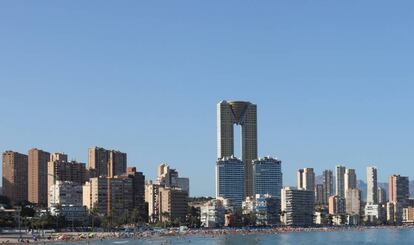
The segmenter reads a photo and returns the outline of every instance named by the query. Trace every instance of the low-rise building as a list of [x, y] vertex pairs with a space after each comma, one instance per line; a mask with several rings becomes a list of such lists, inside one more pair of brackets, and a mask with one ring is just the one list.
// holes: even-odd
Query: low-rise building
[[225, 220], [225, 214], [226, 210], [221, 199], [214, 199], [207, 202], [202, 206], [201, 205], [201, 210], [200, 214], [201, 224], [202, 227], [211, 228], [221, 227], [224, 226]]
[[368, 204], [370, 203], [366, 204], [364, 211], [364, 220], [365, 222], [373, 224], [382, 223], [384, 219], [382, 208], [380, 204]]

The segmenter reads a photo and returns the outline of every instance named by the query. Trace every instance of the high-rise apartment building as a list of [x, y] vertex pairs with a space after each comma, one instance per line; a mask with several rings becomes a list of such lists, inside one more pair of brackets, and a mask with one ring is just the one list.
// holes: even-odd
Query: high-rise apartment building
[[346, 213], [352, 215], [360, 215], [361, 203], [361, 192], [359, 189], [353, 188], [348, 188], [346, 192], [345, 202], [346, 204]]
[[324, 188], [323, 184], [317, 184], [315, 188], [315, 204], [322, 205], [320, 204], [325, 204], [324, 199]]
[[329, 214], [334, 215], [341, 214], [345, 214], [346, 210], [346, 204], [345, 199], [346, 198], [335, 195], [336, 196], [330, 196], [328, 201], [329, 205]]
[[233, 157], [223, 157], [217, 161], [216, 168], [216, 197], [220, 197], [231, 200], [233, 204], [237, 207], [241, 207], [243, 201], [245, 196], [244, 188], [245, 176], [245, 165], [240, 159]]
[[153, 184], [150, 180], [145, 186], [145, 201], [148, 205], [148, 218], [149, 222], [155, 223], [159, 221], [160, 214], [159, 205], [159, 189], [161, 186], [157, 184]]
[[377, 168], [370, 166], [371, 167], [367, 167], [367, 203], [372, 204], [377, 204], [378, 202], [378, 195], [377, 176]]
[[315, 175], [313, 169], [314, 168], [305, 168], [303, 169], [299, 169], [297, 172], [297, 188], [300, 189], [308, 190], [313, 191], [315, 190]]
[[244, 101], [221, 101], [217, 106], [217, 159], [219, 160], [225, 157], [232, 157], [234, 154], [234, 125], [241, 125], [241, 151], [242, 155], [241, 158], [245, 166], [245, 187], [243, 188], [245, 192], [245, 196], [251, 196], [253, 192], [252, 169], [252, 160], [257, 159], [257, 105]]
[[266, 157], [253, 161], [253, 193], [255, 197], [258, 194], [263, 195], [268, 194], [272, 196], [280, 199], [280, 195], [282, 187], [282, 180], [281, 161], [270, 157]]
[[108, 215], [111, 217], [119, 217], [127, 213], [131, 214], [133, 210], [133, 180], [127, 176], [114, 176], [113, 178], [101, 176], [92, 178], [83, 185], [83, 203], [89, 210], [96, 209], [98, 213]]
[[118, 175], [122, 175], [126, 173], [127, 169], [127, 154], [119, 151], [113, 150], [109, 150], [99, 147], [92, 147], [88, 149], [88, 168], [94, 177], [99, 176], [105, 176], [112, 177]]
[[344, 181], [345, 175], [345, 171], [346, 167], [345, 166], [337, 165], [336, 168], [336, 195], [341, 197], [345, 197], [345, 179]]
[[188, 206], [188, 193], [185, 191], [177, 188], [163, 187], [159, 187], [159, 207], [160, 215], [159, 220], [164, 221], [168, 221], [177, 223], [184, 222], [187, 214]]
[[70, 181], [55, 181], [57, 182], [50, 187], [48, 194], [49, 196], [48, 201], [49, 199], [48, 207], [65, 205], [70, 206], [70, 205], [75, 206], [82, 206], [83, 201], [82, 186], [81, 184]]
[[2, 172], [3, 177], [2, 180], [3, 194], [9, 198], [11, 202], [16, 203], [22, 202], [27, 200], [28, 194], [28, 157], [27, 155], [12, 151], [4, 151], [2, 158], [3, 159]]
[[35, 148], [29, 150], [28, 155], [28, 200], [29, 202], [44, 206], [47, 204], [48, 199], [47, 178], [48, 180], [47, 173], [48, 162], [50, 158], [50, 153]]
[[324, 193], [324, 204], [328, 204], [328, 200], [330, 196], [334, 195], [333, 176], [333, 172], [330, 170], [324, 170], [323, 173], [322, 177]]
[[137, 172], [135, 167], [128, 167], [127, 172], [128, 177], [132, 180], [132, 183], [133, 207], [139, 210], [141, 215], [141, 220], [146, 221], [147, 221], [147, 215], [142, 215], [146, 213], [145, 194], [145, 177], [142, 172]]
[[50, 190], [51, 186], [57, 182], [55, 181], [71, 181], [78, 184], [82, 185], [88, 180], [89, 176], [84, 163], [81, 163], [74, 161], [67, 162], [67, 155], [60, 153], [52, 153], [50, 159], [48, 163], [48, 168], [47, 173], [48, 183], [47, 181], [48, 190]]
[[303, 188], [306, 190], [313, 191], [314, 193], [315, 189], [315, 174], [313, 168], [304, 168], [303, 175], [304, 180], [303, 181]]
[[346, 195], [347, 190], [349, 189], [353, 189], [357, 188], [357, 179], [355, 171], [355, 169], [347, 169], [345, 170], [344, 179], [344, 191]]
[[391, 175], [393, 176], [389, 176], [389, 190], [388, 188], [389, 194], [389, 202], [397, 202], [403, 205], [408, 201], [409, 195], [409, 181], [408, 177], [397, 175]]
[[302, 190], [296, 189], [289, 187], [284, 187], [281, 191], [281, 211], [282, 215], [281, 219], [285, 225], [298, 226], [308, 226], [312, 225], [313, 221], [314, 195], [313, 191]]
[[378, 197], [378, 203], [381, 204], [385, 204], [387, 202], [387, 198], [386, 191], [384, 188], [380, 187], [378, 187], [377, 195]]

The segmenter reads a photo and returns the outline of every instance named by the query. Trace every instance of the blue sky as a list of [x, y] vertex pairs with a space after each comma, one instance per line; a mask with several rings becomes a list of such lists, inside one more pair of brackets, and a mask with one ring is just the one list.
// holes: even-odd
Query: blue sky
[[248, 100], [258, 105], [259, 154], [275, 156], [283, 161], [284, 185], [295, 185], [295, 170], [302, 167], [314, 167], [317, 173], [341, 163], [357, 170], [358, 178], [365, 179], [365, 167], [372, 163], [379, 168], [379, 179], [384, 182], [389, 174], [399, 173], [413, 177], [414, 119], [412, 108], [414, 98], [413, 1], [196, 1], [4, 1], [0, 4], [0, 149], [24, 152], [34, 146], [51, 152], [64, 151], [74, 159], [87, 162], [87, 147], [96, 145], [128, 152], [129, 164], [144, 172], [149, 180], [154, 178], [157, 164], [166, 162], [179, 171], [180, 175], [190, 177], [192, 195], [213, 195], [216, 140], [216, 104], [221, 100]]

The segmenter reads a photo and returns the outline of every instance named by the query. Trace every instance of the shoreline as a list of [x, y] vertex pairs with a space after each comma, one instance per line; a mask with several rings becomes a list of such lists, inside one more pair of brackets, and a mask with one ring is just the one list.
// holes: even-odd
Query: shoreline
[[[316, 232], [330, 232], [353, 231], [361, 231], [373, 229], [413, 229], [414, 226], [340, 226], [334, 227], [330, 226], [328, 227], [274, 227], [254, 228], [250, 227], [242, 228], [191, 229], [180, 232], [175, 229], [171, 230], [167, 229], [158, 231], [130, 232], [64, 232], [51, 234], [52, 239], [40, 239], [34, 242], [27, 233], [23, 236], [25, 241], [27, 240], [32, 244], [48, 244], [60, 242], [64, 242], [73, 243], [80, 242], [84, 243], [108, 240], [152, 240], [166, 238], [206, 237], [219, 237], [231, 235], [271, 235], [291, 233]], [[0, 234], [0, 244], [27, 244], [27, 242], [18, 242], [18, 236], [11, 238], [10, 235]], [[94, 235], [91, 238], [90, 234]]]

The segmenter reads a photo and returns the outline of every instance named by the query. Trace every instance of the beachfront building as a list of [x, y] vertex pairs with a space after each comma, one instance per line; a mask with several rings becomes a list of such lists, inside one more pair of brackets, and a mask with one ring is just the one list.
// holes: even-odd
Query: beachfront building
[[224, 226], [225, 216], [226, 209], [223, 204], [223, 201], [219, 199], [214, 199], [207, 202], [203, 205], [201, 206], [200, 210], [200, 214], [201, 226], [207, 228], [216, 228]]
[[360, 190], [355, 188], [350, 188], [352, 189], [347, 189], [345, 198], [346, 208], [346, 213], [350, 215], [360, 215], [361, 203], [361, 192]]
[[64, 205], [83, 206], [83, 202], [82, 185], [71, 181], [56, 181], [56, 183], [51, 185], [48, 194], [48, 207]]
[[261, 195], [268, 194], [274, 197], [280, 198], [280, 195], [282, 187], [282, 180], [281, 161], [270, 157], [265, 157], [260, 159], [252, 161], [253, 169], [253, 196], [257, 195], [257, 194]]
[[188, 206], [188, 192], [178, 188], [163, 187], [159, 187], [159, 213], [160, 215], [159, 220], [165, 222], [165, 221], [177, 223], [184, 222], [187, 214]]
[[405, 224], [414, 224], [414, 207], [406, 207], [408, 208], [403, 208], [403, 213], [402, 222]]
[[242, 203], [244, 199], [245, 166], [243, 162], [239, 159], [234, 157], [224, 157], [217, 161], [216, 168], [216, 198], [221, 197], [226, 199], [230, 199], [235, 207], [241, 207]]
[[[47, 172], [47, 178], [48, 178], [47, 182], [48, 190], [50, 190], [51, 186], [57, 182], [55, 181], [70, 181], [82, 185], [89, 179], [89, 174], [87, 170], [84, 163], [73, 161], [68, 161], [68, 155], [61, 153], [50, 153], [50, 159], [48, 163]], [[48, 199], [48, 204], [52, 201]]]
[[329, 212], [330, 215], [345, 214], [346, 210], [346, 207], [345, 198], [338, 196], [332, 196], [330, 197], [329, 198], [329, 202], [328, 206]]
[[402, 223], [403, 219], [403, 207], [402, 203], [398, 202], [387, 202], [386, 207], [386, 212], [387, 216], [386, 220], [388, 224], [393, 225], [399, 225]]
[[364, 221], [371, 224], [381, 224], [384, 220], [384, 213], [382, 208], [380, 204], [373, 204], [367, 203], [364, 210]]
[[98, 213], [107, 215], [111, 217], [119, 217], [125, 214], [131, 214], [134, 208], [133, 203], [133, 186], [132, 179], [127, 176], [115, 176], [112, 178], [103, 176], [91, 178], [83, 186], [83, 204], [90, 210], [95, 209]]
[[254, 225], [260, 226], [275, 225], [279, 223], [280, 218], [279, 214], [280, 210], [280, 199], [277, 197], [273, 197], [267, 194], [263, 195], [258, 194], [253, 197], [247, 197], [242, 206], [243, 214], [248, 215], [252, 215], [254, 218]]
[[314, 192], [310, 191], [297, 189], [290, 187], [284, 187], [281, 192], [281, 220], [285, 225], [294, 226], [308, 226], [312, 225], [313, 221]]
[[158, 222], [160, 214], [159, 209], [159, 190], [160, 186], [158, 184], [154, 184], [152, 183], [154, 182], [150, 181], [149, 182], [145, 184], [145, 202], [147, 203], [148, 207], [148, 218], [149, 222], [154, 223]]

